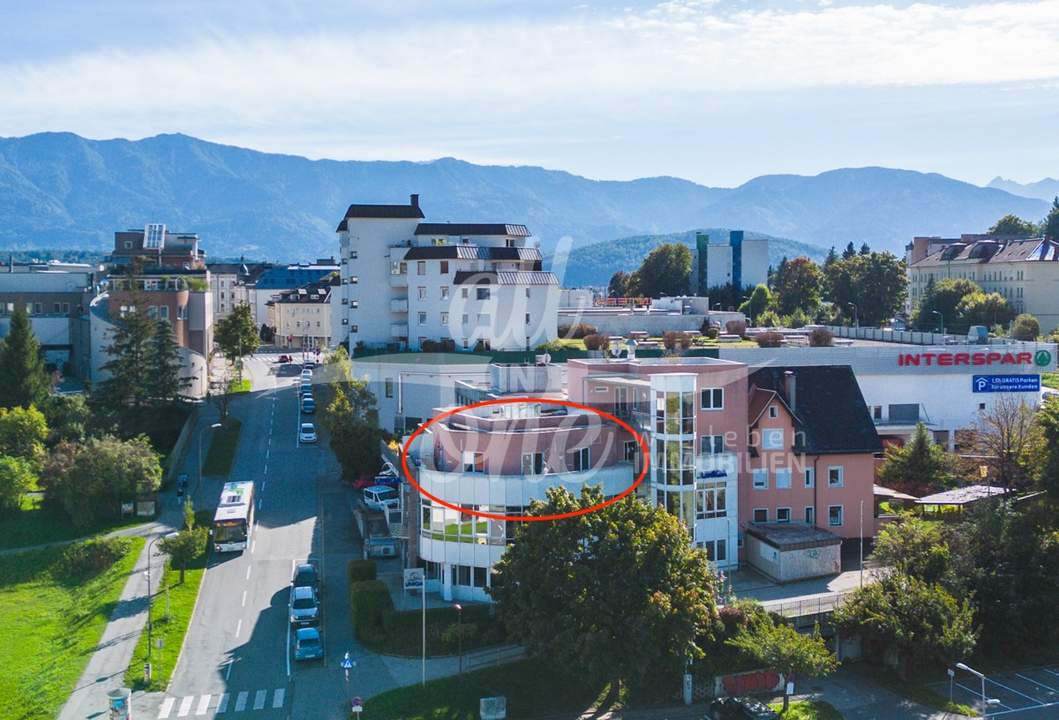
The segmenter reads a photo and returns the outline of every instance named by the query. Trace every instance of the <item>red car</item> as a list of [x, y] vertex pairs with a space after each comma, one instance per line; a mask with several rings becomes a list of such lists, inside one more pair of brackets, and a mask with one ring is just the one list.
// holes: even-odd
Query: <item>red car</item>
[[281, 363], [288, 363], [292, 362], [292, 359], [290, 355], [283, 354], [285, 355], [279, 355], [278, 362]]
[[353, 484], [353, 487], [358, 490], [362, 490], [368, 487], [379, 485], [385, 485], [396, 486], [400, 483], [398, 477], [390, 474], [381, 474], [373, 476], [364, 475], [356, 479]]

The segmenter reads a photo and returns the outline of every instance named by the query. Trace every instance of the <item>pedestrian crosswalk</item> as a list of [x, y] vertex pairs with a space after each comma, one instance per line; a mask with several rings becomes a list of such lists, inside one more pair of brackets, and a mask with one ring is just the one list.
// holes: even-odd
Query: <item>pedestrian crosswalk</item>
[[278, 688], [273, 690], [264, 689], [237, 691], [230, 693], [191, 695], [180, 697], [168, 696], [163, 699], [159, 707], [157, 720], [167, 720], [239, 713], [283, 708], [286, 697], [285, 688]]

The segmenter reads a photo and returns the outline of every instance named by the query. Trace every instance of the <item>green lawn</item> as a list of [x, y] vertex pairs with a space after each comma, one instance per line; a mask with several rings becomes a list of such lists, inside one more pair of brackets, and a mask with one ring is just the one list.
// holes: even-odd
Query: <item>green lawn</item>
[[[816, 700], [805, 700], [801, 701], [792, 701], [786, 713], [779, 714], [785, 720], [842, 720], [843, 717], [839, 711], [827, 702]], [[774, 711], [781, 712], [782, 703], [773, 703], [771, 706]]]
[[[184, 583], [180, 583], [179, 569], [166, 566], [161, 582], [162, 591], [155, 595], [152, 610], [152, 617], [154, 621], [152, 636], [156, 645], [151, 649], [152, 679], [149, 685], [145, 680], [143, 671], [148, 649], [148, 636], [146, 627], [140, 637], [125, 677], [126, 686], [134, 689], [165, 690], [174, 670], [194, 609], [200, 585], [204, 577], [207, 556], [204, 552], [199, 561], [187, 570]], [[167, 606], [165, 590], [168, 586], [170, 616], [166, 616]], [[160, 637], [164, 643], [162, 648], [156, 647]]]
[[64, 513], [59, 509], [44, 505], [43, 501], [37, 496], [23, 497], [21, 512], [0, 515], [0, 550], [78, 539], [102, 532], [107, 532], [144, 523], [151, 519], [133, 517], [110, 520], [88, 529], [79, 529], [72, 525]]
[[504, 665], [428, 682], [425, 686], [416, 685], [392, 690], [367, 700], [362, 720], [477, 720], [480, 698], [503, 694], [507, 699], [507, 716], [512, 719], [554, 714], [575, 717], [588, 708], [603, 694], [600, 688], [587, 688], [579, 683], [580, 674], [563, 669], [539, 660], [524, 660]]
[[243, 378], [242, 380], [234, 379], [229, 382], [228, 389], [228, 394], [246, 393], [251, 391], [251, 380], [248, 378]]
[[233, 417], [229, 417], [225, 422], [223, 427], [215, 431], [202, 470], [203, 475], [225, 476], [229, 474], [237, 447], [241, 429], [241, 422]]
[[1046, 387], [1059, 390], [1059, 372], [1052, 372], [1050, 373], [1042, 373], [1041, 378], [1042, 384]]
[[0, 718], [16, 718], [20, 720], [50, 720], [55, 717], [77, 682], [110, 617], [144, 543], [143, 538], [130, 538], [127, 553], [110, 569], [84, 582], [71, 582], [56, 566], [65, 548], [50, 548], [0, 557], [0, 668]]

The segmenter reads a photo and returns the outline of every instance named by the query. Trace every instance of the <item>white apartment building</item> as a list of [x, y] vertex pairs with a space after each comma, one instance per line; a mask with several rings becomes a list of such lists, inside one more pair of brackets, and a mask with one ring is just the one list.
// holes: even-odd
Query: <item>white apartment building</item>
[[339, 226], [341, 282], [339, 302], [346, 310], [331, 341], [335, 344], [348, 339], [351, 346], [421, 348], [429, 341], [454, 349], [482, 349], [515, 350], [529, 349], [555, 338], [559, 287], [555, 274], [543, 271], [540, 250], [529, 244], [530, 234], [524, 225], [507, 224], [425, 223], [417, 195], [412, 195], [409, 205], [351, 205]]
[[709, 235], [697, 232], [695, 245], [692, 249], [692, 265], [690, 285], [694, 295], [707, 296], [709, 288], [732, 285], [740, 289], [768, 283], [769, 247], [768, 240], [763, 238], [747, 238], [742, 230], [732, 230], [726, 242], [712, 242]]
[[241, 262], [211, 262], [207, 264], [211, 277], [210, 291], [213, 297], [213, 314], [215, 322], [222, 320], [241, 304], [252, 304], [251, 292], [253, 284], [262, 273], [269, 269], [270, 265], [265, 263]]
[[1004, 237], [964, 235], [959, 240], [924, 237], [915, 238], [908, 251], [909, 310], [916, 307], [922, 299], [929, 283], [947, 279], [968, 279], [981, 286], [984, 292], [1001, 294], [1016, 311], [1030, 313], [1039, 319], [1042, 333], [1047, 334], [1059, 325], [1059, 243], [1042, 238], [1021, 239]]

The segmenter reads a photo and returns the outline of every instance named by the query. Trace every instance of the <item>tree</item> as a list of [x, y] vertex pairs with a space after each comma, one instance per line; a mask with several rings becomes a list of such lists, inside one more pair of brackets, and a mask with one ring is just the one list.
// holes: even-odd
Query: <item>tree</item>
[[379, 448], [383, 435], [377, 424], [377, 414], [375, 398], [363, 381], [350, 378], [349, 382], [335, 384], [331, 386], [334, 390], [333, 398], [325, 408], [322, 422], [330, 437], [330, 445], [341, 465], [343, 478], [350, 481], [362, 476], [376, 474], [381, 467]]
[[742, 289], [738, 288], [732, 283], [708, 287], [706, 293], [712, 307], [717, 307], [718, 305], [723, 309], [735, 309], [741, 304], [743, 295]]
[[166, 319], [157, 320], [145, 360], [149, 373], [145, 381], [145, 395], [152, 403], [169, 404], [174, 403], [181, 399], [183, 393], [191, 383], [192, 377], [182, 377], [183, 363], [170, 324]]
[[1038, 232], [1038, 227], [1035, 223], [1027, 221], [1013, 214], [1007, 214], [998, 220], [987, 232], [989, 235], [1008, 236], [1012, 236], [1025, 238], [1034, 237]]
[[665, 296], [677, 296], [687, 294], [688, 290], [692, 256], [689, 248], [681, 243], [664, 243], [653, 249], [644, 260], [640, 267], [635, 273], [637, 294], [654, 298]]
[[960, 319], [956, 309], [966, 296], [982, 292], [981, 288], [971, 280], [946, 278], [926, 287], [921, 301], [912, 318], [913, 324], [920, 329], [935, 330], [939, 328], [939, 320], [933, 311], [941, 312], [944, 325], [960, 325]]
[[978, 638], [974, 624], [974, 612], [969, 600], [958, 601], [940, 585], [928, 583], [899, 572], [855, 591], [835, 609], [833, 620], [842, 633], [859, 635], [868, 654], [883, 656], [890, 650], [896, 651], [907, 676], [918, 669], [962, 660], [972, 651]]
[[161, 550], [170, 556], [171, 561], [180, 571], [179, 582], [184, 583], [186, 570], [191, 564], [205, 553], [208, 540], [208, 530], [204, 527], [189, 527], [172, 536], [164, 538], [160, 544]]
[[850, 241], [847, 245], [842, 254], [842, 259], [847, 260], [852, 258], [856, 256], [856, 250], [852, 241]]
[[43, 478], [48, 496], [56, 498], [77, 527], [86, 528], [103, 518], [116, 516], [122, 502], [132, 502], [138, 497], [155, 491], [161, 486], [162, 470], [158, 456], [144, 435], [128, 440], [120, 440], [112, 437], [92, 438], [82, 445], [62, 443], [54, 450], [46, 465]]
[[616, 298], [629, 297], [629, 284], [630, 274], [619, 270], [612, 275], [608, 285], [608, 297]]
[[216, 323], [214, 335], [215, 342], [227, 360], [241, 367], [241, 361], [244, 356], [253, 355], [259, 345], [261, 338], [252, 318], [250, 306], [244, 302], [235, 307], [230, 314]]
[[844, 314], [851, 311], [850, 304], [856, 305], [859, 323], [866, 325], [878, 325], [895, 314], [903, 305], [906, 292], [905, 262], [886, 252], [879, 253], [873, 252], [867, 255], [853, 254], [833, 263], [823, 277], [824, 296]]
[[767, 286], [763, 284], [760, 284], [755, 287], [750, 296], [746, 301], [739, 306], [739, 312], [742, 312], [753, 323], [755, 318], [765, 311], [771, 300], [771, 294]]
[[91, 420], [91, 412], [84, 395], [63, 395], [55, 394], [47, 397], [40, 406], [49, 429], [48, 444], [53, 445], [65, 441], [79, 442], [85, 439], [88, 426]]
[[49, 431], [44, 415], [33, 406], [27, 408], [17, 407], [9, 409], [0, 409], [0, 455], [14, 456], [27, 461], [34, 469], [39, 470], [45, 458], [45, 442], [48, 437]]
[[823, 268], [825, 272], [835, 263], [840, 259], [833, 244], [825, 258], [823, 265]]
[[964, 296], [957, 305], [955, 312], [960, 326], [968, 327], [975, 325], [990, 327], [998, 325], [1006, 326], [1016, 317], [1016, 312], [1003, 296], [998, 293], [987, 293], [980, 291], [975, 291]]
[[1041, 234], [1048, 239], [1053, 240], [1059, 240], [1059, 197], [1055, 197], [1048, 214], [1041, 224]]
[[1010, 335], [1013, 339], [1027, 341], [1035, 341], [1040, 335], [1040, 328], [1039, 321], [1033, 315], [1026, 313], [1022, 313], [1017, 316], [1011, 324]]
[[884, 462], [878, 472], [879, 484], [907, 493], [921, 496], [951, 486], [955, 480], [953, 465], [953, 460], [945, 450], [932, 441], [924, 424], [920, 422], [908, 442], [902, 447], [890, 446], [886, 449]]
[[787, 315], [799, 310], [810, 313], [815, 310], [820, 301], [820, 292], [822, 277], [820, 270], [809, 258], [802, 256], [781, 264], [775, 275], [773, 286], [773, 304], [779, 313]]
[[942, 525], [906, 514], [898, 522], [888, 523], [882, 526], [876, 539], [872, 557], [882, 565], [893, 568], [896, 572], [905, 574], [931, 584], [951, 579], [951, 558], [949, 549], [944, 537]]
[[[628, 682], [635, 688], [666, 692], [689, 659], [703, 658], [703, 644], [711, 640], [717, 627], [716, 580], [704, 553], [691, 545], [686, 529], [676, 516], [631, 496], [611, 506], [557, 522], [529, 522], [519, 525], [515, 540], [495, 567], [497, 580], [489, 591], [497, 603], [498, 615], [512, 636], [528, 647], [531, 653], [540, 653], [594, 681]], [[534, 502], [529, 511], [534, 514], [575, 512], [604, 501], [599, 488], [585, 488], [578, 499], [562, 488], [550, 488], [545, 502]]]
[[996, 482], [1004, 488], [1023, 488], [1028, 485], [1034, 474], [1032, 468], [1041, 448], [1035, 420], [1035, 409], [1021, 398], [1017, 399], [1008, 394], [1000, 394], [989, 409], [980, 412], [974, 426], [974, 450], [991, 469]]
[[27, 314], [24, 308], [17, 306], [11, 315], [9, 331], [0, 349], [0, 377], [4, 378], [0, 386], [0, 406], [9, 408], [16, 406], [27, 407], [41, 402], [48, 394], [50, 383], [45, 371], [40, 345], [34, 334]]
[[20, 509], [23, 496], [36, 484], [36, 476], [32, 465], [24, 459], [0, 454], [0, 513], [15, 512]]
[[863, 256], [870, 255], [871, 251], [870, 247], [867, 242], [863, 242], [861, 246], [858, 254]]
[[[818, 626], [812, 635], [803, 635], [788, 624], [774, 622], [770, 615], [765, 615], [747, 629], [725, 643], [737, 648], [756, 660], [763, 667], [782, 673], [788, 683], [794, 676], [823, 677], [835, 671], [839, 664], [834, 654], [830, 652], [820, 635]], [[783, 713], [787, 712], [790, 703], [785, 683]]]
[[829, 347], [833, 345], [833, 334], [829, 329], [818, 327], [812, 330], [809, 335], [809, 345], [812, 347]]
[[155, 322], [134, 303], [126, 309], [121, 317], [113, 318], [114, 324], [110, 345], [103, 350], [109, 359], [100, 367], [109, 376], [97, 385], [91, 399], [94, 405], [104, 410], [121, 412], [123, 408], [141, 409], [148, 403], [151, 380], [148, 359], [152, 354], [152, 342], [156, 327]]
[[1059, 399], [1053, 396], [1046, 398], [1036, 416], [1035, 421], [1043, 440], [1041, 448], [1041, 457], [1038, 465], [1037, 482], [1040, 487], [1047, 492], [1052, 500], [1059, 500]]

